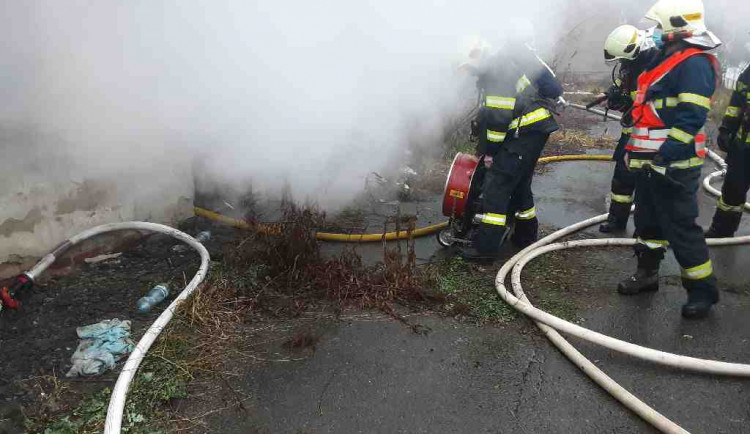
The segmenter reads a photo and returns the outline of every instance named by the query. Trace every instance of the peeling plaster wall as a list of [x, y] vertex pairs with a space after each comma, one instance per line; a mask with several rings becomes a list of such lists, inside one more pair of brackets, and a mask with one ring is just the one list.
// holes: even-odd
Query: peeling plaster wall
[[139, 220], [171, 224], [192, 214], [193, 181], [189, 167], [173, 167], [161, 169], [156, 173], [140, 173], [136, 170], [124, 174], [82, 179], [66, 171], [44, 170], [47, 165], [40, 165], [35, 169], [22, 161], [15, 161], [13, 165], [6, 165], [0, 177], [0, 262], [23, 262], [43, 256], [58, 243], [81, 231], [104, 223]]

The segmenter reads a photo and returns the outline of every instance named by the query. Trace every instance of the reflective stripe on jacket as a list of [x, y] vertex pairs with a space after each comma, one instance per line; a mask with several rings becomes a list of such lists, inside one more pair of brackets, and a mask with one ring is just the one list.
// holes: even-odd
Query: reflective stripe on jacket
[[520, 53], [510, 59], [502, 55], [491, 58], [480, 76], [477, 84], [483, 96], [479, 119], [481, 129], [479, 151], [493, 156], [500, 144], [514, 136], [529, 131], [540, 131], [551, 133], [559, 128], [550, 111], [539, 103], [546, 99], [557, 99], [562, 93], [562, 88], [553, 75], [530, 53]]
[[[711, 106], [711, 99], [706, 96], [689, 92], [690, 89], [671, 89], [663, 82], [667, 76], [684, 62], [695, 56], [705, 56], [709, 59], [715, 74], [719, 64], [715, 56], [696, 48], [689, 48], [676, 52], [660, 62], [657, 66], [641, 74], [638, 81], [638, 89], [631, 117], [635, 120], [634, 130], [626, 147], [627, 151], [638, 153], [638, 159], [649, 154], [653, 157], [668, 140], [673, 147], [677, 144], [691, 147], [690, 151], [681, 149], [679, 153], [689, 159], [695, 156], [704, 159], [706, 152], [706, 136], [703, 127], [706, 115]], [[703, 118], [696, 117], [693, 121], [682, 128], [678, 126], [678, 120], [684, 121], [684, 116], [680, 117], [672, 113], [683, 109], [687, 115], [699, 110]], [[670, 115], [666, 120], [663, 115]], [[685, 82], [679, 82], [683, 87]]]
[[735, 141], [746, 144], [750, 144], [750, 112], [750, 65], [741, 74], [738, 80], [722, 123], [721, 129], [726, 131], [733, 136]]

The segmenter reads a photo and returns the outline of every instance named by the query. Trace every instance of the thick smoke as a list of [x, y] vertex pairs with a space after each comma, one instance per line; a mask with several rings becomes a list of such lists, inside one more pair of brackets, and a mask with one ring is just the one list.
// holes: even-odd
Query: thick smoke
[[[21, 183], [43, 181], [64, 184], [93, 178], [114, 183], [120, 198], [146, 198], [163, 193], [173, 179], [189, 183], [194, 167], [226, 183], [242, 184], [252, 181], [255, 187], [272, 193], [288, 182], [296, 197], [312, 199], [326, 205], [341, 205], [361, 189], [365, 175], [400, 159], [410, 146], [424, 152], [441, 146], [442, 125], [466, 99], [455, 72], [461, 38], [476, 33], [500, 45], [511, 34], [530, 40], [549, 58], [564, 44], [592, 56], [598, 66], [603, 38], [618, 23], [641, 16], [651, 2], [582, 1], [386, 0], [365, 3], [345, 0], [300, 1], [98, 0], [2, 0], [0, 23], [0, 117], [2, 157], [1, 169], [24, 167], [26, 180], [10, 179], [0, 173], [0, 182]], [[582, 39], [566, 38], [573, 27], [598, 29]], [[711, 10], [723, 2], [706, 2]], [[732, 1], [721, 7], [740, 7]]]

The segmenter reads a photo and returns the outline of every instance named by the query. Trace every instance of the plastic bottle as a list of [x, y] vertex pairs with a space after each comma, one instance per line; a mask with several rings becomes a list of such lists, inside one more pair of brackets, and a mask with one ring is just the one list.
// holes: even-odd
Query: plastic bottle
[[152, 307], [162, 302], [169, 294], [169, 289], [167, 284], [158, 284], [151, 289], [147, 295], [139, 299], [136, 304], [137, 308], [140, 312], [146, 312], [150, 311]]
[[[194, 237], [198, 242], [203, 243], [211, 239], [211, 231], [202, 231]], [[171, 250], [175, 252], [184, 252], [188, 250], [189, 246], [183, 243], [173, 246]]]
[[197, 241], [202, 243], [211, 239], [211, 232], [209, 231], [202, 231], [195, 237]]

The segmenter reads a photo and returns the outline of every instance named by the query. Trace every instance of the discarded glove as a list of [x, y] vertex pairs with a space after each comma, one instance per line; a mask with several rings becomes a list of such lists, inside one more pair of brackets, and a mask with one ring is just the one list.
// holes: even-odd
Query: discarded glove
[[66, 375], [68, 377], [99, 375], [114, 367], [115, 363], [134, 349], [134, 344], [130, 337], [131, 322], [127, 320], [112, 319], [102, 321], [98, 323], [77, 328], [76, 332], [81, 340], [71, 359], [73, 365]]

